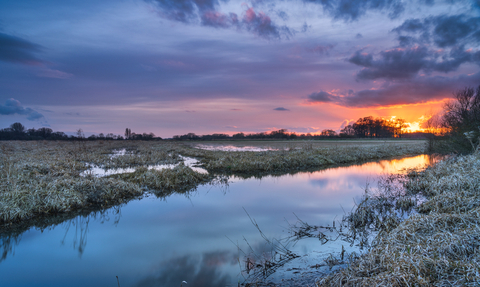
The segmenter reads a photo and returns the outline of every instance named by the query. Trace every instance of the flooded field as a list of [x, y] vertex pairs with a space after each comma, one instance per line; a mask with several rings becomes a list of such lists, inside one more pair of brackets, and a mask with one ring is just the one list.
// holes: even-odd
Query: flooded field
[[328, 147], [333, 147], [364, 146], [394, 145], [411, 146], [417, 145], [426, 141], [422, 140], [374, 139], [350, 139], [348, 140], [324, 140], [318, 141], [307, 140], [309, 141], [301, 140], [296, 141], [288, 140], [276, 140], [268, 141], [270, 140], [256, 141], [252, 140], [232, 141], [222, 141], [198, 142], [186, 143], [186, 144], [196, 148], [208, 150], [233, 151], [257, 151], [280, 150], [300, 149], [306, 146], [313, 148]]
[[[260, 179], [241, 179], [232, 175], [228, 185], [201, 185], [194, 191], [184, 194], [173, 194], [162, 199], [151, 195], [105, 211], [76, 217], [42, 230], [31, 228], [19, 236], [4, 234], [1, 240], [3, 253], [0, 264], [1, 286], [117, 286], [117, 275], [121, 286], [180, 286], [183, 281], [189, 282], [185, 286], [236, 286], [248, 276], [245, 272], [245, 255], [254, 252], [260, 254], [266, 250], [265, 241], [248, 216], [256, 221], [267, 238], [284, 238], [289, 236], [288, 227], [299, 219], [312, 224], [327, 225], [340, 218], [354, 206], [354, 201], [361, 197], [367, 184], [374, 185], [380, 175], [401, 172], [406, 168], [418, 167], [433, 162], [429, 156], [422, 155], [406, 158], [373, 162], [312, 172], [300, 172], [293, 175], [267, 176]], [[288, 248], [300, 256], [290, 262], [280, 271], [267, 279], [277, 283], [286, 278], [304, 276], [310, 278], [321, 275], [320, 271], [310, 267], [324, 259], [331, 253], [339, 253], [343, 242], [323, 245], [317, 240], [309, 239], [300, 241]]]

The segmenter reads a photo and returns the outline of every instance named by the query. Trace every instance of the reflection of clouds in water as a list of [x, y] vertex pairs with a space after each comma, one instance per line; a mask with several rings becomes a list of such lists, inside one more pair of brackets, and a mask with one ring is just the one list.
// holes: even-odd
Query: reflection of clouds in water
[[190, 256], [188, 255], [167, 260], [161, 263], [158, 275], [151, 275], [138, 282], [135, 286], [143, 287], [156, 286], [180, 286], [182, 281], [188, 282], [188, 286], [201, 286], [222, 287], [230, 285], [232, 279], [229, 274], [222, 274], [221, 267], [227, 265], [234, 265], [238, 264], [238, 260], [237, 255], [229, 251], [218, 251], [205, 253], [200, 256]]

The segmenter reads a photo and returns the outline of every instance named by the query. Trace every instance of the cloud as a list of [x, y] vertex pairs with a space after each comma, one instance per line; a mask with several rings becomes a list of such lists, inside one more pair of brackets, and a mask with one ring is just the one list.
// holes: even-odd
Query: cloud
[[392, 30], [398, 34], [398, 38], [401, 44], [408, 45], [428, 43], [432, 43], [441, 48], [451, 47], [457, 45], [464, 45], [468, 43], [477, 42], [476, 34], [480, 28], [480, 17], [471, 17], [464, 14], [460, 14], [456, 15], [443, 15], [428, 17], [424, 19], [408, 19], [400, 26]]
[[230, 275], [222, 273], [220, 267], [225, 266], [232, 267], [237, 263], [235, 254], [227, 251], [217, 251], [215, 252], [205, 253], [200, 256], [184, 256], [170, 259], [160, 264], [161, 268], [153, 274], [147, 276], [139, 281], [135, 286], [149, 287], [150, 286], [176, 286], [180, 282], [184, 281], [189, 282], [184, 286], [195, 285], [201, 285], [203, 284], [214, 287], [227, 286], [232, 280]]
[[[256, 35], [267, 39], [284, 37], [289, 38], [293, 33], [288, 27], [284, 26], [280, 27], [275, 24], [268, 15], [263, 12], [256, 12], [253, 7], [248, 7], [242, 18], [235, 13], [225, 13], [218, 11], [219, 4], [217, 0], [153, 0], [161, 10], [160, 15], [171, 20], [192, 24], [199, 23], [204, 26], [208, 26], [218, 28], [232, 28], [249, 31]], [[280, 17], [286, 17], [286, 13], [282, 13]]]
[[41, 77], [53, 78], [60, 79], [67, 79], [72, 77], [73, 75], [69, 73], [57, 70], [45, 68], [38, 74]]
[[26, 115], [28, 120], [37, 120], [44, 117], [43, 115], [36, 111], [30, 108], [24, 108], [19, 101], [12, 98], [7, 100], [6, 101], [4, 105], [0, 105], [0, 115], [12, 115], [17, 114], [22, 115]]
[[278, 107], [272, 110], [281, 111], [288, 111], [290, 110], [283, 107]]
[[352, 119], [348, 120], [350, 119], [345, 119], [341, 124], [340, 129], [342, 129], [349, 125], [350, 125], [356, 122], [355, 121], [355, 120]]
[[280, 38], [280, 34], [283, 33], [284, 35], [291, 36], [292, 34], [286, 26], [282, 27], [278, 27], [274, 24], [272, 22], [269, 16], [268, 16], [262, 12], [256, 13], [252, 7], [247, 9], [243, 18], [243, 22], [247, 30], [251, 31], [257, 35], [262, 37], [269, 38]]
[[329, 93], [324, 91], [320, 91], [320, 92], [313, 93], [309, 95], [308, 96], [308, 101], [311, 102], [316, 102], [323, 103], [332, 102], [332, 98], [333, 100], [335, 97], [335, 96]]
[[466, 50], [464, 46], [453, 47], [448, 51], [433, 51], [428, 49], [427, 46], [415, 46], [411, 47], [400, 47], [380, 52], [375, 58], [373, 54], [365, 53], [360, 49], [347, 61], [356, 65], [365, 67], [356, 74], [356, 78], [360, 80], [373, 80], [382, 78], [390, 80], [411, 78], [415, 76], [422, 70], [428, 74], [435, 71], [446, 73], [457, 70], [461, 64], [469, 62], [480, 64], [480, 51]]
[[456, 45], [457, 43], [465, 38], [474, 32], [478, 31], [480, 24], [480, 17], [472, 17], [470, 18], [463, 14], [458, 15], [450, 16], [440, 16], [433, 19], [433, 23], [436, 25], [433, 32], [434, 42], [440, 47], [444, 47]]
[[311, 49], [311, 51], [316, 53], [323, 54], [328, 54], [328, 51], [332, 49], [335, 46], [331, 44], [327, 44], [329, 45], [318, 45]]
[[362, 50], [356, 52], [348, 61], [352, 63], [364, 67], [361, 71], [357, 73], [357, 79], [367, 80], [371, 80], [379, 78], [395, 79], [398, 78], [408, 78], [414, 76], [423, 68], [427, 65], [428, 50], [424, 47], [417, 47], [413, 48], [400, 48], [382, 51], [377, 59], [374, 59], [373, 54], [362, 53]]
[[20, 38], [2, 33], [0, 31], [0, 61], [19, 63], [30, 65], [38, 65], [43, 62], [34, 55], [41, 50], [41, 46]]
[[364, 68], [357, 73], [356, 78], [360, 80], [373, 80], [381, 78], [391, 80], [412, 78], [422, 71], [426, 73], [437, 72], [449, 73], [456, 70], [464, 63], [470, 62], [480, 64], [480, 51], [477, 46], [480, 41], [480, 17], [470, 17], [463, 14], [449, 16], [443, 15], [421, 19], [408, 19], [391, 31], [398, 34], [397, 38], [399, 46], [374, 54], [366, 53], [363, 49], [357, 50], [347, 61]]
[[398, 0], [361, 0], [363, 1], [355, 0], [303, 0], [304, 2], [320, 4], [324, 10], [336, 19], [341, 19], [345, 21], [354, 21], [365, 15], [369, 10], [388, 11], [389, 18], [394, 19], [398, 17], [405, 9], [402, 1]]
[[354, 92], [350, 90], [337, 94], [331, 94], [325, 93], [316, 100], [315, 95], [321, 93], [315, 93], [308, 96], [310, 102], [323, 103], [330, 102], [341, 106], [361, 108], [374, 107], [381, 107], [397, 105], [404, 105], [429, 102], [430, 101], [441, 100], [452, 96], [453, 92], [462, 88], [470, 86], [475, 87], [480, 83], [480, 72], [472, 75], [461, 75], [457, 77], [444, 77], [440, 76], [430, 77], [417, 77], [408, 80], [391, 83], [381, 88], [362, 90]]
[[218, 0], [153, 0], [161, 9], [163, 16], [169, 19], [187, 23], [194, 21], [198, 18], [197, 10], [202, 13], [208, 11], [213, 11], [218, 4]]

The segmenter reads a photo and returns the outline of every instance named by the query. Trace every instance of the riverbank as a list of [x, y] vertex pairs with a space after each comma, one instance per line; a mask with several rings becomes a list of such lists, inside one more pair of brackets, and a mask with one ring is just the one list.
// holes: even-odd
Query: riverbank
[[478, 286], [480, 282], [479, 269], [480, 265], [480, 154], [453, 157], [438, 163], [422, 172], [411, 172], [405, 184], [407, 195], [424, 195], [427, 200], [415, 207], [418, 212], [402, 221], [392, 221], [390, 226], [381, 230], [369, 252], [350, 263], [346, 268], [329, 275], [316, 282], [316, 286]]
[[[319, 169], [341, 164], [353, 164], [368, 161], [408, 155], [416, 155], [424, 152], [424, 141], [410, 142], [378, 143], [374, 145], [361, 145], [323, 146], [317, 143], [301, 142], [290, 144], [283, 149], [260, 152], [230, 152], [198, 149], [190, 146], [173, 142], [138, 142], [134, 141], [110, 142], [106, 141], [82, 142], [13, 141], [1, 143], [0, 166], [1, 164], [0, 223], [3, 225], [27, 221], [33, 218], [71, 212], [87, 208], [102, 209], [122, 203], [141, 195], [147, 190], [154, 190], [157, 196], [166, 196], [174, 192], [186, 192], [185, 187], [192, 189], [201, 184], [209, 184], [217, 178], [233, 174], [253, 174], [257, 176], [269, 174], [282, 174], [315, 168]], [[153, 165], [170, 165], [182, 162], [182, 156], [196, 157], [209, 174], [203, 174], [183, 165], [167, 170], [156, 170], [149, 168]], [[106, 169], [133, 167], [136, 171], [131, 174], [113, 175], [102, 177], [93, 176], [87, 172], [93, 165]]]

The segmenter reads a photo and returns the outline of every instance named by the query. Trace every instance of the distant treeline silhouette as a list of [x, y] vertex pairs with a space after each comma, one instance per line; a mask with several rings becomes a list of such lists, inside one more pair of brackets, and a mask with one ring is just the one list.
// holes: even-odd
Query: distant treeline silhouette
[[[246, 134], [242, 132], [232, 135], [217, 133], [205, 135], [197, 135], [194, 133], [189, 133], [182, 135], [174, 135], [173, 140], [183, 141], [186, 140], [240, 140], [251, 139], [255, 140], [260, 139], [314, 139], [337, 138], [391, 138], [395, 137], [400, 138], [404, 135], [404, 131], [407, 126], [404, 119], [396, 119], [386, 120], [382, 118], [376, 118], [370, 116], [359, 118], [355, 123], [345, 126], [339, 133], [330, 129], [323, 130], [320, 134], [288, 132], [285, 128], [269, 132], [252, 133]], [[93, 135], [85, 137], [81, 129], [77, 130], [76, 135], [67, 135], [63, 132], [54, 132], [52, 129], [43, 127], [38, 129], [27, 129], [19, 122], [13, 124], [8, 128], [0, 129], [0, 140], [161, 140], [162, 138], [156, 136], [152, 133], [147, 133], [137, 134], [126, 128], [124, 136], [111, 134], [113, 133]]]
[[346, 126], [338, 133], [334, 130], [328, 129], [323, 130], [320, 134], [289, 132], [285, 129], [268, 132], [253, 133], [245, 134], [242, 132], [230, 136], [226, 134], [218, 133], [206, 135], [197, 135], [194, 133], [189, 133], [182, 135], [175, 135], [172, 139], [181, 141], [184, 140], [218, 140], [253, 139], [314, 139], [337, 138], [401, 138], [404, 134], [405, 128], [407, 127], [405, 119], [396, 119], [386, 120], [382, 118], [375, 118], [369, 115], [368, 117], [360, 118], [354, 123]]
[[128, 127], [125, 132], [125, 137], [111, 133], [105, 134], [101, 133], [97, 135], [91, 135], [86, 137], [81, 129], [77, 130], [76, 135], [68, 135], [61, 131], [54, 132], [52, 129], [44, 127], [37, 129], [33, 128], [27, 129], [21, 123], [17, 122], [9, 126], [8, 128], [0, 129], [0, 140], [123, 140], [127, 139], [130, 140], [161, 140], [162, 138], [156, 136], [152, 133], [135, 134]]

